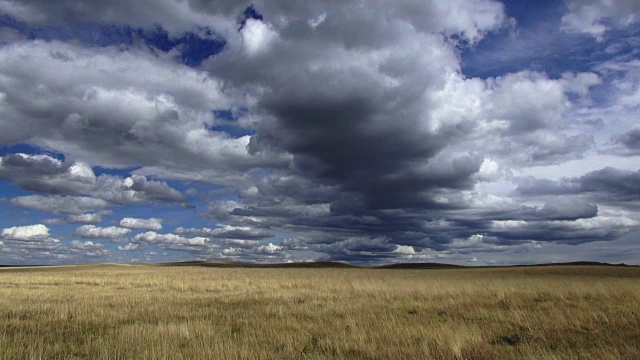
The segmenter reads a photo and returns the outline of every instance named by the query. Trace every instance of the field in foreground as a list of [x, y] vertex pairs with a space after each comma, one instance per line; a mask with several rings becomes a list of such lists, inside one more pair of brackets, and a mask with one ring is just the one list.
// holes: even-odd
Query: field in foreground
[[0, 268], [0, 359], [146, 359], [320, 359], [324, 358], [375, 359], [568, 359], [640, 359], [640, 268], [588, 266], [564, 266], [509, 268], [410, 270], [388, 269], [277, 269], [212, 268], [189, 266], [139, 266], [103, 265], [42, 268]]

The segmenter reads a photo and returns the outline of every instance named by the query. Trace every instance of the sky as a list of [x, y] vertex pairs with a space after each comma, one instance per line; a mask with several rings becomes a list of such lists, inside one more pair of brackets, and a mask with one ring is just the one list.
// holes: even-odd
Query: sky
[[636, 0], [497, 1], [491, 0], [312, 1], [100, 0], [0, 0], [0, 264], [57, 264], [111, 262], [235, 261], [273, 263], [308, 261], [340, 261], [364, 265], [404, 262], [435, 262], [468, 265], [499, 265], [583, 261], [640, 264], [640, 3]]

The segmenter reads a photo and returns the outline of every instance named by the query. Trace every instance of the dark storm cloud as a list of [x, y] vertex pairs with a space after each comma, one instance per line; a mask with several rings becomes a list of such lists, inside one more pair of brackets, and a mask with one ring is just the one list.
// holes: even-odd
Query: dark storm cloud
[[615, 141], [618, 144], [622, 145], [626, 150], [632, 154], [636, 154], [640, 153], [640, 127], [635, 127], [624, 134], [616, 138]]
[[594, 140], [592, 135], [582, 135], [570, 136], [558, 136], [545, 146], [533, 146], [529, 159], [535, 164], [550, 164], [562, 162], [572, 158], [581, 158], [586, 151], [594, 145]]
[[82, 173], [75, 176], [71, 173], [70, 169], [73, 164], [69, 163], [64, 163], [48, 155], [37, 155], [33, 156], [17, 153], [19, 154], [9, 154], [0, 158], [0, 177], [12, 179], [17, 185], [25, 189], [43, 193], [62, 194], [74, 194], [81, 193], [90, 187], [93, 179], [82, 176]]
[[251, 240], [256, 241], [275, 236], [271, 233], [258, 229], [254, 229], [246, 227], [232, 227], [229, 226], [215, 229], [207, 228], [198, 229], [196, 228], [187, 228], [179, 227], [173, 232], [180, 235], [187, 234], [195, 236], [211, 238], [228, 239]]
[[[379, 261], [399, 257], [399, 255], [392, 252], [398, 247], [384, 238], [355, 237], [329, 243], [311, 243], [306, 245], [311, 249], [325, 255], [317, 260], [325, 260], [344, 261], [356, 263], [364, 263], [372, 261]], [[286, 246], [291, 246], [291, 243], [282, 243]]]
[[446, 143], [447, 136], [436, 136], [416, 131], [417, 125], [413, 119], [400, 118], [387, 126], [375, 126], [375, 117], [383, 116], [375, 106], [378, 102], [375, 96], [350, 99], [337, 95], [335, 99], [315, 96], [312, 107], [305, 105], [310, 99], [300, 99], [300, 104], [293, 103], [290, 98], [278, 105], [275, 101], [265, 107], [273, 111], [279, 121], [270, 127], [263, 127], [254, 139], [258, 147], [261, 141], [271, 141], [270, 147], [277, 145], [294, 154], [295, 165], [304, 176], [319, 179], [321, 184], [340, 184], [341, 189], [361, 196], [365, 206], [379, 208], [399, 208], [425, 205], [433, 201], [426, 192], [431, 189], [443, 187], [462, 188], [470, 186], [470, 177], [479, 170], [482, 159], [466, 157], [456, 159], [440, 168], [417, 170], [416, 165], [434, 156]]
[[623, 202], [640, 200], [640, 170], [635, 171], [623, 170], [609, 167], [599, 170], [590, 172], [578, 178], [569, 178], [556, 181], [529, 178], [521, 180], [518, 186], [517, 191], [521, 194], [530, 196], [535, 195], [587, 194], [603, 201], [614, 201]]
[[0, 177], [11, 179], [21, 188], [39, 193], [61, 195], [87, 195], [119, 205], [157, 201], [177, 202], [184, 201], [184, 196], [178, 191], [170, 187], [166, 182], [150, 180], [143, 176], [135, 175], [125, 178], [104, 174], [96, 177], [91, 167], [83, 163], [63, 162], [47, 155], [30, 155], [18, 153], [0, 157]]
[[592, 218], [596, 217], [598, 213], [598, 209], [597, 205], [581, 201], [574, 199], [569, 200], [548, 202], [541, 207], [523, 206], [519, 208], [501, 212], [494, 212], [488, 211], [483, 215], [488, 219], [499, 221], [510, 220], [533, 221], [571, 221], [588, 218]]
[[[205, 65], [215, 74], [237, 84], [256, 84], [271, 89], [257, 105], [269, 117], [257, 125], [257, 134], [252, 137], [249, 147], [251, 152], [284, 152], [293, 155], [294, 171], [315, 187], [336, 187], [331, 203], [333, 209], [350, 207], [349, 211], [401, 208], [443, 207], [434, 196], [437, 189], [463, 189], [473, 186], [472, 177], [479, 169], [483, 159], [481, 155], [464, 153], [436, 160], [436, 155], [463, 133], [454, 125], [435, 128], [435, 123], [429, 118], [427, 92], [443, 83], [442, 73], [455, 73], [457, 61], [452, 47], [446, 45], [441, 38], [420, 32], [434, 25], [426, 20], [435, 18], [431, 13], [412, 30], [403, 23], [383, 21], [386, 16], [396, 17], [407, 12], [407, 3], [392, 5], [390, 13], [381, 12], [376, 7], [362, 13], [361, 8], [349, 3], [331, 8], [326, 15], [327, 27], [320, 25], [312, 32], [306, 18], [292, 17], [285, 28], [267, 44], [273, 48], [257, 52], [248, 60], [257, 62], [247, 75], [246, 63], [236, 61], [242, 52], [221, 54]], [[325, 50], [326, 62], [318, 62], [315, 55], [322, 46]], [[428, 57], [414, 50], [430, 48], [439, 49]], [[267, 34], [274, 30], [254, 21], [254, 27]], [[501, 16], [493, 16], [492, 23], [499, 23]], [[353, 14], [353, 21], [346, 21], [346, 14]], [[264, 13], [267, 18], [271, 9], [267, 6]], [[420, 12], [426, 10], [417, 5], [414, 10]], [[289, 29], [306, 28], [302, 33]], [[339, 198], [348, 198], [346, 205]], [[451, 30], [442, 25], [441, 31]]]
[[517, 192], [523, 195], [531, 196], [540, 195], [553, 195], [572, 194], [576, 194], [580, 192], [580, 185], [572, 181], [559, 181], [547, 179], [541, 179], [530, 177], [518, 180]]
[[626, 171], [608, 167], [601, 170], [588, 173], [578, 179], [582, 191], [599, 194], [604, 197], [622, 201], [635, 200], [640, 200], [640, 192], [637, 191], [640, 189], [640, 170], [635, 171]]
[[[445, 209], [372, 209], [356, 204], [344, 213], [334, 210], [333, 202], [339, 201], [329, 197], [324, 198], [325, 204], [293, 204], [295, 197], [287, 197], [281, 193], [275, 197], [281, 201], [276, 204], [268, 200], [275, 198], [273, 191], [262, 202], [258, 191], [241, 199], [252, 205], [231, 202], [214, 203], [210, 215], [216, 218], [221, 215], [226, 222], [258, 227], [290, 229], [301, 237], [283, 242], [284, 249], [314, 251], [341, 260], [359, 262], [374, 258], [389, 259], [402, 256], [397, 250], [409, 245], [414, 253], [427, 249], [446, 250], [459, 248], [457, 239], [466, 239], [482, 233], [494, 240], [485, 243], [484, 251], [500, 251], [505, 247], [531, 242], [553, 242], [574, 244], [592, 241], [612, 240], [626, 234], [638, 224], [625, 218], [606, 214], [600, 217], [598, 205], [583, 199], [571, 197], [550, 198], [542, 206], [503, 206], [497, 209], [475, 208], [470, 204], [465, 207]], [[556, 195], [579, 194], [559, 186]], [[306, 198], [304, 189], [299, 197]], [[548, 184], [543, 184], [545, 188], [554, 188]], [[274, 183], [283, 183], [275, 179]], [[369, 247], [365, 244], [375, 244]]]
[[500, 244], [508, 244], [526, 241], [553, 242], [559, 243], [574, 244], [596, 241], [608, 241], [620, 238], [620, 237], [629, 233], [631, 229], [639, 227], [637, 223], [633, 224], [627, 224], [610, 219], [606, 221], [600, 221], [592, 223], [550, 222], [525, 222], [512, 224], [506, 223], [497, 223], [485, 233], [488, 235], [493, 236], [498, 238]]

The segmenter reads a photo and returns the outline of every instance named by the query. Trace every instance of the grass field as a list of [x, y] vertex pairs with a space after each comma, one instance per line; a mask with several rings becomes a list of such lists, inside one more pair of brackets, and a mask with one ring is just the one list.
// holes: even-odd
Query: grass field
[[406, 269], [288, 268], [221, 268], [190, 266], [162, 266], [89, 265], [64, 267], [0, 269], [0, 359], [335, 359], [640, 359], [640, 267], [562, 266], [507, 268], [414, 270]]

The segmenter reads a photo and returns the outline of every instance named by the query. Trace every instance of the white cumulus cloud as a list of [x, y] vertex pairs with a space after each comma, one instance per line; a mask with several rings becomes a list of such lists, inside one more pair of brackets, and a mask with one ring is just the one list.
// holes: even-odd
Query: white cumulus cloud
[[157, 218], [142, 219], [138, 218], [123, 218], [120, 222], [120, 227], [131, 229], [135, 229], [152, 230], [157, 231], [162, 229], [163, 227], [162, 225], [163, 219]]
[[92, 225], [85, 225], [77, 228], [75, 234], [83, 238], [96, 239], [120, 239], [122, 238], [131, 231], [130, 229], [112, 226], [110, 227], [99, 227]]
[[38, 240], [45, 239], [49, 237], [49, 229], [46, 225], [38, 224], [37, 225], [19, 226], [14, 227], [6, 228], [2, 230], [2, 237], [6, 239], [13, 240], [21, 240], [25, 241], [32, 240]]

